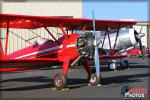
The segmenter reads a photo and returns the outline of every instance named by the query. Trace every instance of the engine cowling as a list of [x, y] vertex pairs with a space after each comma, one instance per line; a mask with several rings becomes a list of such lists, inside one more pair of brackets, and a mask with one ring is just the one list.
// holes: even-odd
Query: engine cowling
[[[131, 29], [124, 29], [119, 31], [119, 35], [116, 43], [115, 50], [120, 50], [127, 49], [131, 48], [132, 50], [132, 47], [137, 45], [139, 41], [138, 38], [140, 37], [135, 33], [137, 33], [135, 29], [133, 28], [129, 28]], [[110, 44], [111, 42], [111, 47], [113, 47], [115, 43], [116, 36], [116, 32], [112, 32], [111, 34], [110, 32], [110, 42], [111, 40]], [[110, 49], [109, 45], [109, 41], [107, 36], [106, 36], [104, 44], [103, 49]], [[100, 43], [99, 48], [101, 48], [102, 44], [101, 45]], [[103, 42], [103, 37], [102, 40]]]

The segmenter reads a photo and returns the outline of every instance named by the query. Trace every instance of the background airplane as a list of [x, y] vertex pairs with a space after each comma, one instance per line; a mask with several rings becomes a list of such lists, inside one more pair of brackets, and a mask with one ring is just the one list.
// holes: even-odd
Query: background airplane
[[[141, 41], [141, 37], [145, 36], [145, 34], [143, 33], [141, 33], [142, 27], [139, 33], [132, 27], [126, 27], [128, 28], [123, 28], [119, 30], [115, 30], [107, 31], [110, 33], [108, 34], [102, 31], [99, 37], [101, 37], [98, 39], [104, 42], [99, 45], [99, 51], [103, 53], [99, 55], [104, 55], [109, 59], [104, 62], [108, 62], [108, 67], [110, 70], [114, 70], [118, 68], [119, 66], [116, 65], [120, 64], [121, 69], [127, 68], [129, 67], [129, 63], [127, 59], [128, 55], [127, 51], [134, 49], [134, 47], [138, 45], [139, 44], [140, 49], [142, 57], [144, 57], [144, 54], [142, 45]], [[111, 56], [111, 57], [108, 56], [112, 55]]]
[[[0, 44], [0, 63], [1, 65], [0, 72], [7, 72], [21, 70], [35, 69], [54, 65], [58, 65], [62, 64], [62, 72], [55, 75], [54, 80], [54, 86], [58, 89], [62, 89], [66, 87], [67, 85], [67, 77], [68, 69], [72, 66], [78, 61], [82, 62], [82, 63], [88, 74], [88, 77], [90, 77], [89, 82], [92, 85], [98, 85], [101, 81], [101, 75], [99, 59], [104, 59], [111, 58], [115, 57], [115, 56], [111, 54], [107, 55], [100, 53], [100, 56], [98, 51], [98, 47], [101, 43], [104, 44], [104, 40], [99, 39], [96, 35], [96, 31], [105, 31], [109, 38], [113, 36], [110, 37], [110, 30], [118, 30], [117, 33], [114, 46], [112, 50], [113, 54], [115, 54], [117, 40], [119, 32], [120, 29], [126, 27], [136, 24], [136, 22], [134, 21], [106, 20], [85, 19], [79, 18], [68, 18], [50, 17], [34, 16], [20, 15], [0, 14], [0, 27], [2, 28], [6, 28], [6, 38], [5, 47], [3, 50], [1, 42]], [[8, 44], [9, 30], [10, 28], [29, 29], [35, 29], [40, 28], [42, 27], [46, 28], [45, 29], [53, 39], [54, 40], [48, 40], [43, 43], [40, 44], [37, 42], [30, 46], [17, 51], [10, 54], [7, 54]], [[55, 38], [48, 28], [49, 27], [57, 27], [61, 30], [63, 35], [61, 38], [57, 39]], [[88, 63], [89, 59], [94, 59], [96, 73], [93, 73]], [[77, 33], [73, 33], [73, 30], [82, 30], [81, 34]], [[134, 34], [136, 39], [136, 35], [139, 36], [139, 34], [135, 31], [131, 34]], [[68, 35], [67, 32], [68, 31], [72, 30], [72, 34]]]

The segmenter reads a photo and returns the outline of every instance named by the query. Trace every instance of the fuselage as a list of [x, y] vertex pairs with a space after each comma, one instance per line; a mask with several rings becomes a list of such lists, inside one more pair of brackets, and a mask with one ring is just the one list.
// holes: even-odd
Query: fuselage
[[56, 65], [60, 65], [64, 62], [65, 58], [69, 57], [70, 61], [71, 62], [76, 59], [79, 55], [78, 51], [76, 47], [77, 39], [79, 35], [80, 34], [71, 34], [66, 37], [64, 36], [60, 38], [56, 41], [49, 40], [44, 42], [45, 43], [40, 44], [36, 43], [28, 47], [26, 47], [22, 49], [12, 53], [7, 56], [7, 57], [0, 61], [1, 65], [0, 63], [1, 69], [0, 67], [0, 72], [5, 72], [16, 71], [23, 70], [36, 69], [46, 67], [50, 67]]
[[8, 56], [9, 59], [30, 59], [30, 60], [38, 58], [54, 58], [59, 60], [57, 61], [62, 61], [66, 56], [70, 57], [71, 60], [73, 60], [78, 57], [79, 53], [78, 55], [78, 52], [76, 48], [76, 45], [77, 39], [79, 35], [77, 34], [70, 34], [72, 35], [68, 35], [68, 37], [64, 37], [64, 36], [60, 38], [56, 41], [53, 42], [52, 40], [48, 40], [45, 42], [41, 44], [36, 43], [30, 46], [23, 49], [17, 51], [13, 53]]

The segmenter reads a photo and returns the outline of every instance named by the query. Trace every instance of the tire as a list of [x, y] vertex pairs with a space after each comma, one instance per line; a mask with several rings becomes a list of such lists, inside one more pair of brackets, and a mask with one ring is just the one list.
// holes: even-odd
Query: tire
[[118, 67], [122, 70], [126, 69], [124, 68], [122, 62], [118, 63], [120, 64], [120, 67]]
[[56, 89], [60, 90], [66, 88], [67, 84], [67, 77], [64, 75], [60, 73], [59, 73], [55, 75], [54, 80], [53, 82], [55, 87], [56, 87]]
[[120, 63], [121, 70], [122, 69], [124, 69], [129, 68], [129, 64], [128, 61], [124, 60], [126, 61], [123, 61], [123, 63]]
[[125, 68], [129, 68], [129, 64], [128, 61], [124, 61], [123, 66]]
[[[118, 70], [117, 69], [117, 65], [115, 63], [111, 62], [109, 64], [108, 62], [108, 67], [110, 71]], [[111, 68], [114, 67], [116, 68]]]
[[101, 84], [102, 78], [100, 74], [99, 79], [98, 78], [96, 75], [97, 74], [92, 74], [90, 78], [89, 83], [91, 86], [97, 86], [100, 82]]

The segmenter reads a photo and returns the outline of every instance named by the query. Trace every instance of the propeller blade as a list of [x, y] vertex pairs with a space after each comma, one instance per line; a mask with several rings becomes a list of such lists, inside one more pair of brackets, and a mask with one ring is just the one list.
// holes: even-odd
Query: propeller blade
[[93, 34], [95, 38], [96, 41], [96, 37], [95, 28], [95, 21], [94, 10], [92, 10], [93, 22]]
[[142, 32], [143, 27], [141, 26], [139, 34]]
[[100, 65], [99, 61], [100, 63], [99, 56], [98, 47], [95, 47], [95, 51], [94, 58], [95, 64], [96, 74], [99, 79], [100, 73]]
[[143, 60], [144, 58], [144, 53], [142, 43], [140, 39], [139, 41], [140, 50], [141, 52]]
[[94, 58], [96, 73], [97, 77], [99, 80], [100, 72], [100, 63], [98, 62], [100, 62], [98, 48], [97, 43], [97, 39], [95, 29], [95, 23], [94, 10], [92, 11], [93, 19], [93, 34], [95, 38], [94, 42], [96, 43], [94, 43], [95, 47]]
[[142, 56], [143, 60], [144, 58], [144, 53], [142, 44], [141, 40], [141, 36], [142, 37], [146, 35], [143, 33], [141, 33], [143, 28], [142, 26], [138, 34], [139, 36], [139, 45]]

